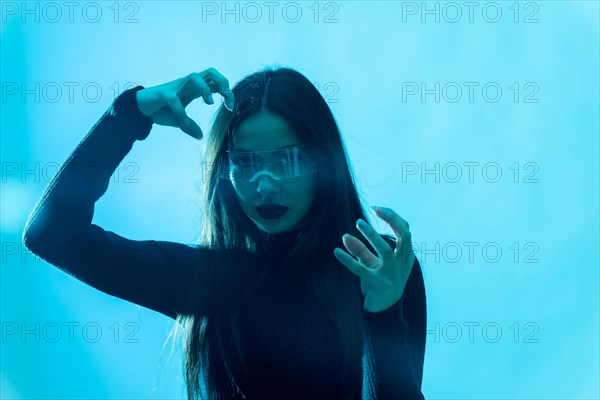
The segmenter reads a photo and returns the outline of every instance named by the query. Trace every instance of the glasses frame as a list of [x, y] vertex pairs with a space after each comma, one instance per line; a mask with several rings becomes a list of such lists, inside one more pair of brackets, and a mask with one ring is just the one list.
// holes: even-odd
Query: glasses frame
[[[233, 163], [231, 159], [231, 154], [251, 154], [255, 155], [260, 154], [282, 152], [288, 153], [291, 151], [298, 151], [295, 149], [311, 149], [315, 147], [310, 144], [301, 144], [280, 149], [272, 150], [254, 151], [226, 150], [227, 156], [222, 171], [221, 178], [232, 182], [241, 183], [251, 183], [259, 179], [263, 175], [267, 175], [276, 181], [287, 181], [290, 179], [296, 180], [304, 176], [312, 174], [317, 170], [314, 166], [307, 171], [302, 172], [292, 178], [278, 176], [264, 167], [266, 166], [261, 163], [259, 168], [256, 173], [253, 174], [252, 178], [241, 180], [237, 180], [232, 176], [231, 167]], [[274, 163], [264, 163], [268, 166]], [[316, 164], [313, 159], [313, 165], [317, 165]]]

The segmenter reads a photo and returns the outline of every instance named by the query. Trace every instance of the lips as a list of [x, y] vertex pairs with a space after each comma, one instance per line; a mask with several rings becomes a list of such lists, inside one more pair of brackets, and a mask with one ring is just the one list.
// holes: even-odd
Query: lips
[[261, 217], [268, 219], [274, 219], [279, 218], [284, 215], [289, 208], [278, 204], [264, 204], [262, 205], [256, 206], [256, 210]]

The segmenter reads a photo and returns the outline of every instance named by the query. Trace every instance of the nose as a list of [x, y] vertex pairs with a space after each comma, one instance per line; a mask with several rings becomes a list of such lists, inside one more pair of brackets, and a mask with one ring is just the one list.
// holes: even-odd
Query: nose
[[278, 189], [278, 184], [273, 178], [266, 174], [262, 174], [258, 179], [257, 191], [267, 198], [269, 194], [276, 192]]

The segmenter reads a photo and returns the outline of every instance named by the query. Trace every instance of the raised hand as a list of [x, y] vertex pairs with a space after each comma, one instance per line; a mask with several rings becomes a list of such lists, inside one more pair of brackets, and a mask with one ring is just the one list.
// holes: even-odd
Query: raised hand
[[202, 131], [195, 121], [188, 117], [185, 111], [185, 107], [198, 97], [202, 97], [206, 104], [215, 104], [211, 93], [219, 93], [224, 97], [226, 109], [233, 110], [234, 104], [234, 93], [230, 90], [228, 80], [214, 68], [209, 68], [201, 72], [193, 73], [170, 82], [140, 90], [136, 94], [138, 107], [143, 114], [152, 118], [153, 122], [160, 125], [179, 127], [182, 131], [196, 139], [201, 139], [203, 135]]
[[380, 312], [392, 306], [401, 298], [413, 265], [415, 258], [412, 248], [411, 237], [408, 223], [390, 208], [375, 207], [376, 214], [391, 226], [397, 238], [397, 242], [394, 251], [374, 229], [361, 219], [357, 220], [357, 228], [365, 236], [377, 253], [377, 257], [368, 249], [361, 240], [349, 234], [343, 235], [343, 241], [350, 254], [337, 247], [334, 252], [335, 257], [352, 272], [360, 278], [362, 292], [365, 297], [364, 304], [364, 310], [371, 312]]

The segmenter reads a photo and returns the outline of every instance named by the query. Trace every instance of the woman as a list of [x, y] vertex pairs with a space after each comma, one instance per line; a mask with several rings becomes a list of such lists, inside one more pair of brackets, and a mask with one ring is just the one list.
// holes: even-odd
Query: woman
[[[390, 208], [378, 207], [375, 213], [390, 225], [398, 238], [380, 235], [369, 225], [354, 184], [337, 124], [324, 99], [306, 77], [291, 68], [268, 68], [245, 77], [230, 91], [228, 79], [212, 68], [152, 88], [137, 87], [123, 92], [68, 158], [35, 207], [24, 229], [23, 242], [28, 249], [71, 275], [104, 292], [141, 305], [178, 320], [174, 332], [183, 327], [186, 383], [189, 398], [234, 399], [420, 399], [425, 346], [426, 308], [422, 269], [413, 253], [408, 223]], [[203, 217], [200, 245], [192, 246], [167, 241], [132, 241], [91, 223], [95, 202], [105, 193], [110, 177], [136, 141], [146, 139], [154, 123], [176, 127], [198, 140], [204, 136], [199, 126], [185, 114], [185, 107], [200, 96], [208, 104], [215, 104], [210, 93], [220, 93], [224, 99], [207, 139], [206, 158], [208, 173], [204, 188]], [[101, 179], [89, 180], [84, 172], [91, 162], [100, 172]]]

